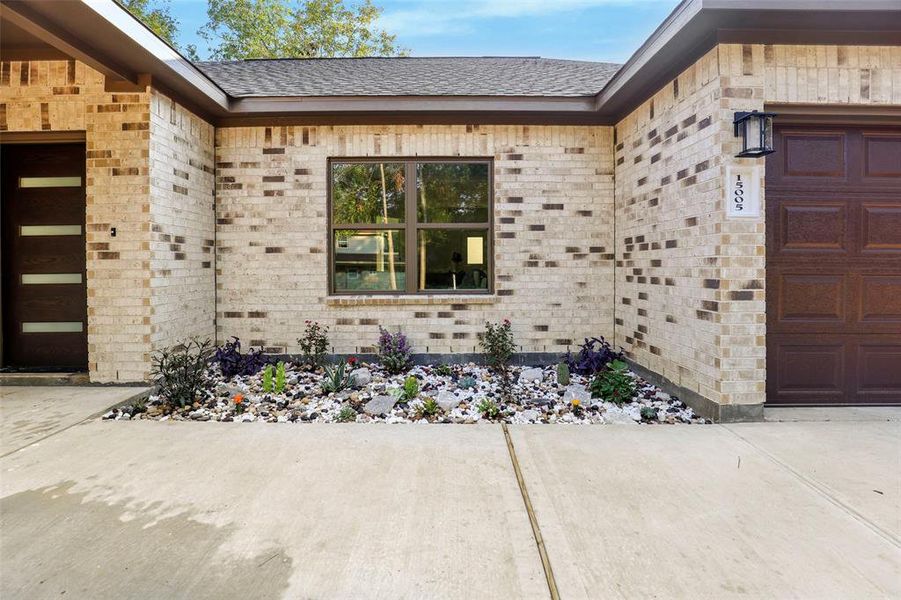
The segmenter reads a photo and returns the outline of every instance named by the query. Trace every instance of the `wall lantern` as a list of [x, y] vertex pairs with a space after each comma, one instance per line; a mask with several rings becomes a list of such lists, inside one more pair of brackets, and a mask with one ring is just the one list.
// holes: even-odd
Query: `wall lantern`
[[742, 138], [742, 151], [735, 157], [761, 157], [775, 152], [773, 137], [773, 119], [776, 115], [775, 113], [759, 112], [755, 110], [751, 112], [736, 112], [734, 116], [734, 136]]

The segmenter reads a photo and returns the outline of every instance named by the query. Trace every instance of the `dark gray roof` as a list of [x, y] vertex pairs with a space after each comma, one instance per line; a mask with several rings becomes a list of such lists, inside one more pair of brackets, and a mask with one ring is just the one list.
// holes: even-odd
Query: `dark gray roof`
[[213, 62], [200, 62], [196, 65], [230, 95], [240, 97], [307, 96], [521, 96], [568, 97], [589, 96], [598, 93], [619, 68], [618, 64], [530, 57], [414, 57], [374, 58], [276, 59]]

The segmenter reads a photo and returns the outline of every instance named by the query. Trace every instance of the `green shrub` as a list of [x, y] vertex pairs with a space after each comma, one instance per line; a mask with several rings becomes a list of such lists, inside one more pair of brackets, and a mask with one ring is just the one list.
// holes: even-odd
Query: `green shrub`
[[347, 363], [343, 361], [333, 368], [327, 366], [324, 368], [325, 372], [325, 377], [321, 384], [321, 387], [324, 393], [337, 393], [349, 388], [352, 384], [352, 378], [350, 374], [346, 369]]
[[511, 322], [505, 318], [500, 324], [486, 322], [486, 329], [481, 340], [481, 345], [485, 353], [488, 363], [501, 378], [501, 389], [505, 397], [509, 395], [511, 388], [511, 380], [509, 370], [510, 359], [515, 352], [515, 344], [511, 328]]
[[635, 382], [628, 372], [628, 364], [619, 360], [609, 362], [605, 369], [597, 373], [588, 385], [593, 397], [598, 398], [618, 404], [622, 404], [631, 401], [635, 393]]
[[202, 340], [192, 339], [181, 343], [170, 348], [157, 351], [152, 356], [152, 375], [159, 389], [159, 393], [170, 403], [183, 407], [193, 403], [204, 386], [205, 382], [205, 370], [211, 355], [212, 347], [210, 340]]
[[325, 361], [329, 343], [328, 336], [328, 327], [320, 325], [318, 322], [307, 320], [305, 323], [305, 330], [303, 336], [297, 340], [301, 349], [304, 362], [314, 369], [325, 365]]
[[500, 408], [493, 399], [485, 398], [476, 406], [477, 410], [485, 416], [491, 419], [496, 418], [500, 413]]

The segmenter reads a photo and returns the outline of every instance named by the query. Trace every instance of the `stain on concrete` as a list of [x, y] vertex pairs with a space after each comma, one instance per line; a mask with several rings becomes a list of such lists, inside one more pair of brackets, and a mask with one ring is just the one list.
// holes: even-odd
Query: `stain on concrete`
[[132, 498], [112, 503], [90, 499], [90, 490], [74, 492], [75, 481], [63, 481], [56, 485], [16, 493], [0, 499], [0, 526], [3, 536], [0, 552], [4, 574], [0, 581], [0, 596], [5, 600], [51, 598], [177, 598], [192, 599], [253, 598], [262, 600], [281, 598], [288, 588], [293, 562], [283, 549], [273, 546], [254, 556], [230, 556], [221, 550], [235, 534], [236, 525], [217, 526], [196, 521], [188, 509], [173, 516], [159, 517], [158, 506], [148, 505], [136, 510]]

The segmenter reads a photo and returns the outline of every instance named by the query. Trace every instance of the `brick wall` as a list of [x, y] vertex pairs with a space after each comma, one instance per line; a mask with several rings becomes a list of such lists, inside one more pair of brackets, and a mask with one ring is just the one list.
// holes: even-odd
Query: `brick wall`
[[[612, 211], [613, 207], [612, 128], [600, 127], [442, 126], [225, 128], [217, 130], [218, 339], [236, 335], [245, 342], [279, 352], [295, 352], [305, 318], [328, 323], [335, 352], [366, 352], [376, 341], [378, 324], [410, 334], [417, 352], [477, 352], [477, 336], [486, 320], [512, 319], [517, 340], [525, 352], [561, 352], [587, 335], [611, 335], [613, 266]], [[478, 156], [495, 158], [495, 297], [453, 297], [382, 299], [328, 299], [327, 277], [326, 160], [334, 156]]]
[[215, 132], [213, 126], [182, 107], [176, 102], [154, 90], [150, 99], [151, 291], [151, 336], [153, 349], [170, 346], [189, 337], [215, 338], [215, 283], [214, 148]]
[[739, 221], [725, 219], [723, 179], [727, 164], [763, 164], [763, 159], [734, 159], [740, 147], [731, 130], [734, 111], [763, 109], [767, 103], [901, 104], [901, 48], [821, 46], [720, 45], [663, 87], [616, 126], [616, 220], [617, 260], [615, 314], [616, 339], [637, 362], [720, 404], [753, 404], [765, 401], [765, 220]]
[[[157, 92], [106, 93], [102, 74], [77, 61], [0, 62], [0, 130], [12, 132], [85, 131], [86, 144], [86, 218], [89, 370], [92, 382], [143, 381], [149, 377], [151, 351], [190, 335], [214, 337], [214, 295], [213, 127]], [[117, 231], [115, 238], [109, 233], [113, 226]]]
[[[0, 62], [0, 130], [14, 132], [84, 131], [87, 145], [86, 210], [89, 368], [92, 381], [103, 382], [144, 380], [148, 375], [151, 337], [150, 240], [148, 177], [149, 93], [106, 93], [102, 74], [76, 61]], [[117, 227], [117, 237], [110, 237], [110, 227]]]

